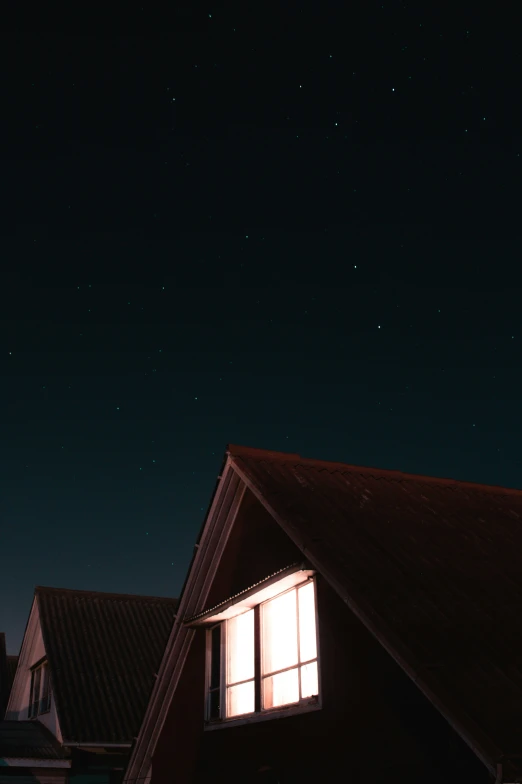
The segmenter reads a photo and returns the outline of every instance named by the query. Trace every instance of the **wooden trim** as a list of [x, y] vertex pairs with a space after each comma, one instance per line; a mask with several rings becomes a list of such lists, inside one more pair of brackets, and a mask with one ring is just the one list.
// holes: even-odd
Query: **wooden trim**
[[220, 719], [222, 720], [226, 716], [227, 694], [226, 682], [227, 678], [226, 637], [227, 632], [225, 623], [221, 622], [220, 625]]
[[318, 676], [318, 682], [319, 700], [322, 706], [323, 694], [322, 675], [321, 656], [320, 633], [319, 602], [318, 580], [314, 578], [314, 595], [315, 613], [316, 635], [316, 652]]
[[40, 667], [45, 663], [48, 661], [47, 656], [47, 655], [42, 656], [37, 662], [30, 667], [30, 671], [33, 671]]
[[205, 653], [205, 682], [204, 713], [206, 720], [210, 720], [210, 684], [212, 660], [212, 633], [213, 629], [207, 629], [205, 632], [205, 642], [206, 646]]
[[270, 710], [266, 710], [260, 713], [250, 714], [248, 716], [207, 723], [204, 728], [205, 731], [210, 731], [248, 724], [253, 724], [262, 721], [279, 719], [290, 716], [294, 716], [315, 711], [322, 709], [322, 703], [320, 699], [311, 699], [299, 704], [295, 703], [285, 708], [278, 707]]
[[[71, 768], [71, 760], [57, 759], [22, 758], [6, 757], [2, 757], [1, 760], [7, 764], [6, 767], [42, 768], [46, 768], [67, 769]], [[16, 782], [16, 778], [13, 778], [13, 782]]]
[[227, 458], [222, 477], [216, 490], [180, 600], [177, 616], [174, 624], [135, 746], [130, 759], [124, 781], [129, 781], [133, 784], [146, 776], [184, 666], [195, 632], [182, 624], [182, 618], [194, 615], [203, 610], [212, 584], [242, 500], [246, 487], [229, 463], [231, 458]]
[[262, 677], [261, 662], [261, 648], [260, 605], [257, 605], [254, 609], [254, 667], [255, 689], [255, 710], [256, 714], [261, 712], [261, 687]]

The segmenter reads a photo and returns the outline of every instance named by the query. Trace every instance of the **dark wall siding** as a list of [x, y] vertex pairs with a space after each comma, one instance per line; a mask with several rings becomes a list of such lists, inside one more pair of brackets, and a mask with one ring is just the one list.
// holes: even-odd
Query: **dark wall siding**
[[174, 703], [166, 719], [156, 750], [152, 765], [152, 783], [157, 784], [172, 784], [176, 782], [192, 782], [203, 734], [204, 702], [205, 634], [201, 629], [193, 638], [187, 660], [179, 682]]
[[212, 587], [207, 605], [211, 607], [291, 563], [304, 560], [302, 554], [270, 516], [248, 489], [244, 497], [222, 559], [221, 567]]
[[[153, 784], [177, 784], [224, 781], [234, 783], [261, 782], [282, 784], [333, 781], [373, 784], [413, 783], [476, 784], [491, 781], [486, 770], [322, 578], [318, 577], [317, 584], [323, 708], [316, 712], [204, 732], [203, 725], [204, 684], [204, 632], [200, 630], [195, 635], [177, 693], [153, 761]], [[253, 498], [247, 495], [237, 526], [228, 544], [209, 602], [210, 606], [302, 556]]]

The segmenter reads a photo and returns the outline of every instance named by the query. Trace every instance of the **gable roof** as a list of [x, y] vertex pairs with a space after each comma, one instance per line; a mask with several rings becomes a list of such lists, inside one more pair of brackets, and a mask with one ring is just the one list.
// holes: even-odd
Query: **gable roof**
[[138, 730], [174, 619], [177, 603], [175, 599], [52, 588], [37, 586], [35, 592], [45, 649], [51, 672], [53, 693], [64, 744], [92, 743], [131, 744]]
[[6, 720], [0, 722], [0, 758], [59, 760], [68, 758], [68, 755], [50, 731], [38, 721], [24, 720], [26, 721]]
[[18, 656], [12, 655], [7, 655], [6, 650], [6, 644], [5, 633], [0, 632], [0, 722], [4, 719], [5, 712], [9, 698], [18, 660]]
[[[176, 651], [183, 650], [177, 639], [184, 636], [182, 618], [203, 611], [205, 598], [201, 589], [199, 602], [184, 597], [197, 591], [200, 570], [208, 569], [207, 538], [214, 538], [219, 497], [230, 470], [249, 488], [314, 566], [458, 732], [493, 773], [502, 760], [507, 769], [517, 769], [516, 758], [522, 754], [522, 668], [519, 657], [522, 644], [522, 491], [303, 458], [295, 455], [230, 445], [211, 509], [202, 530], [180, 601], [180, 610], [128, 769], [126, 780], [145, 774], [169, 705], [160, 699], [172, 700], [177, 676]], [[174, 681], [170, 687], [162, 686], [159, 678]]]

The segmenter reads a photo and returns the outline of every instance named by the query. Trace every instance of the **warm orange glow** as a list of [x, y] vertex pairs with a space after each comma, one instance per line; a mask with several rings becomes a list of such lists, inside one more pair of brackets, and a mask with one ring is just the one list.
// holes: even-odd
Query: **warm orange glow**
[[301, 666], [301, 698], [304, 699], [318, 694], [318, 676], [317, 661], [315, 661]]
[[298, 664], [296, 594], [294, 589], [264, 604], [262, 608], [262, 649], [263, 675], [264, 675]]
[[[261, 681], [262, 707], [266, 710], [294, 704], [318, 694], [318, 680], [315, 587], [313, 580], [293, 588], [263, 603], [260, 608]], [[228, 718], [254, 713], [256, 709], [255, 632], [255, 611], [251, 609], [225, 621], [226, 627], [226, 714]]]
[[227, 717], [237, 716], [254, 712], [255, 708], [255, 693], [254, 680], [227, 688]]
[[231, 619], [227, 623], [227, 684], [234, 684], [254, 678], [254, 610], [242, 614]]
[[264, 708], [268, 709], [288, 704], [294, 703], [299, 701], [298, 667], [266, 678], [264, 681]]
[[317, 642], [316, 635], [315, 600], [315, 587], [312, 581], [265, 603], [262, 607], [262, 675], [263, 709], [269, 709], [284, 705], [288, 705], [318, 694]]
[[254, 681], [255, 669], [254, 646], [254, 611], [250, 610], [227, 621], [226, 637], [227, 641], [227, 708], [226, 713], [228, 717], [250, 713], [255, 710], [255, 690]]

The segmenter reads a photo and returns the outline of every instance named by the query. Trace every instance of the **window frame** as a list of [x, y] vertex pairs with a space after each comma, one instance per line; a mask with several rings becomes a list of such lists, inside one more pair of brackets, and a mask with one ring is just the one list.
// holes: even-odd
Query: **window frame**
[[[250, 608], [254, 613], [254, 669], [255, 707], [254, 712], [230, 717], [226, 717], [227, 691], [227, 647], [226, 636], [228, 619], [219, 621], [206, 629], [205, 684], [205, 699], [204, 726], [205, 730], [212, 730], [224, 727], [246, 724], [315, 711], [322, 708], [321, 656], [320, 651], [317, 588], [316, 575], [312, 575], [302, 582], [284, 589], [280, 592]], [[299, 625], [298, 590], [311, 582], [314, 584], [314, 602], [317, 658], [309, 661], [317, 661], [318, 679], [318, 694], [295, 702], [270, 708], [262, 708], [262, 697], [263, 681], [274, 673], [263, 675], [262, 668], [262, 607], [277, 598], [291, 591], [296, 591], [296, 616]], [[212, 658], [212, 631], [220, 627], [220, 705], [219, 718], [211, 718], [210, 685]], [[299, 671], [301, 666], [299, 638], [297, 644], [297, 663], [284, 670], [298, 669], [299, 689], [301, 684], [301, 675]], [[250, 611], [246, 608], [243, 612]]]
[[[40, 716], [50, 712], [51, 708], [52, 692], [51, 680], [49, 666], [47, 658], [43, 658], [30, 668], [31, 673], [28, 712], [28, 719], [36, 719]], [[35, 683], [38, 682], [38, 695], [35, 700]], [[44, 685], [47, 683], [48, 688], [46, 698], [44, 694]], [[44, 705], [44, 699], [46, 700]]]

